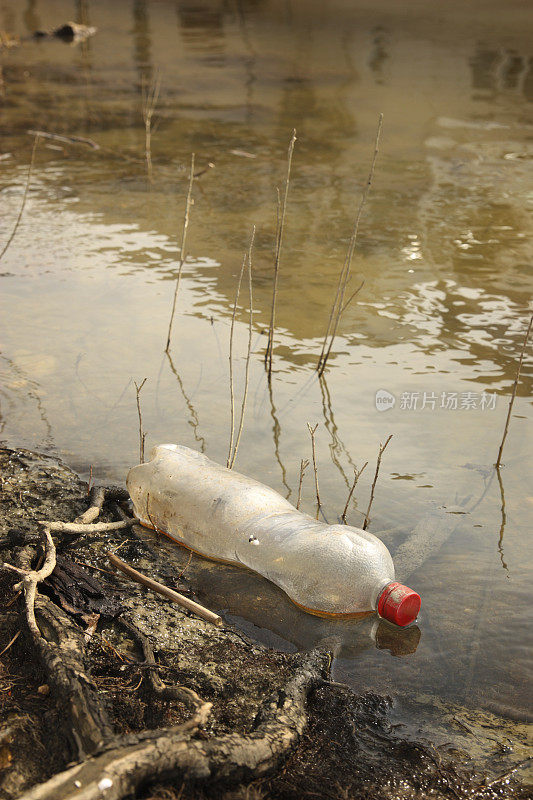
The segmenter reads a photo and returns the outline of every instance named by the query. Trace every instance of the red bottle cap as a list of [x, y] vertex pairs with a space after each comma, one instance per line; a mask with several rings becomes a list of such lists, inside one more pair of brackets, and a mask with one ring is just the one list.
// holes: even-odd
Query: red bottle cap
[[408, 587], [397, 582], [392, 582], [386, 586], [380, 596], [377, 609], [380, 616], [390, 621], [399, 626], [405, 626], [412, 622], [416, 619], [421, 606], [421, 598], [417, 593]]

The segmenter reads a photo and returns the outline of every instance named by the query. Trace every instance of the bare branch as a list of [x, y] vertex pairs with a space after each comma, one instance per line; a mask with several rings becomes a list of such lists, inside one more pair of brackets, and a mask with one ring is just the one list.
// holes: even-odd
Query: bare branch
[[229, 467], [233, 468], [236, 458], [239, 446], [243, 428], [245, 411], [249, 384], [249, 373], [252, 344], [253, 322], [253, 302], [252, 279], [252, 255], [256, 229], [254, 224], [252, 231], [248, 254], [249, 311], [249, 327], [248, 344], [245, 371], [245, 380], [239, 425], [237, 436], [233, 453]]
[[368, 462], [366, 462], [360, 470], [354, 469], [354, 479], [348, 495], [344, 509], [342, 515], [342, 520], [346, 525], [346, 516], [351, 499], [357, 483], [362, 473], [368, 464]]
[[271, 314], [268, 337], [267, 348], [265, 354], [265, 366], [267, 370], [269, 380], [271, 379], [272, 367], [272, 357], [274, 334], [276, 306], [278, 286], [279, 268], [288, 196], [290, 181], [290, 176], [294, 146], [297, 139], [296, 134], [296, 130], [293, 130], [292, 137], [289, 144], [288, 153], [287, 170], [284, 197], [280, 207], [278, 189], [278, 218], [274, 264], [274, 278]]
[[318, 519], [321, 506], [319, 491], [318, 474], [317, 463], [316, 458], [315, 435], [316, 431], [318, 427], [318, 422], [313, 429], [308, 422], [307, 425], [311, 438], [312, 448], [312, 456], [314, 472], [315, 483], [315, 487], [317, 502], [316, 519]]
[[533, 315], [532, 313], [525, 336], [519, 360], [518, 366], [510, 400], [508, 410], [503, 436], [500, 446], [497, 459], [495, 466], [499, 469], [504, 446], [508, 431], [513, 406], [516, 394], [523, 361], [524, 354], [527, 346], [533, 322]]
[[309, 459], [302, 459], [300, 463], [299, 484], [298, 491], [298, 495], [296, 507], [298, 509], [300, 508], [302, 489], [303, 480], [305, 472], [309, 464]]
[[136, 399], [139, 423], [139, 457], [140, 463], [144, 463], [144, 454], [146, 433], [143, 430], [142, 415], [140, 403], [140, 393], [148, 378], [145, 377], [139, 386], [135, 380], [134, 382], [136, 393]]
[[370, 510], [373, 502], [376, 484], [377, 482], [380, 466], [383, 453], [385, 450], [392, 437], [392, 433], [387, 439], [384, 445], [380, 443], [375, 473], [372, 485], [371, 490], [370, 498], [364, 521], [362, 526], [363, 530], [366, 530], [368, 525], [369, 519]]
[[231, 424], [229, 448], [226, 466], [231, 469], [231, 464], [235, 433], [235, 403], [234, 390], [233, 367], [233, 349], [234, 331], [237, 305], [239, 297], [241, 285], [247, 258], [245, 253], [238, 279], [234, 302], [230, 329], [229, 350], [229, 373], [230, 395]]
[[[317, 366], [319, 374], [323, 373], [332, 348], [342, 314], [355, 295], [353, 295], [345, 305], [344, 298], [350, 276], [351, 266], [358, 234], [359, 224], [373, 178], [379, 147], [379, 143], [384, 115], [380, 113], [375, 141], [374, 152], [370, 170], [355, 219], [353, 230], [345, 260], [339, 276], [335, 298], [331, 310], [319, 360]], [[330, 337], [328, 346], [328, 337]]]

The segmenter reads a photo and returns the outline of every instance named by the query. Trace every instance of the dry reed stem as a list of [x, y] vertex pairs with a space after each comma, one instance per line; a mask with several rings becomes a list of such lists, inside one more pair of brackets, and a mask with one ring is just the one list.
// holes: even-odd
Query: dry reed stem
[[249, 374], [252, 344], [253, 322], [253, 297], [252, 274], [252, 257], [256, 228], [254, 224], [252, 231], [247, 257], [248, 261], [248, 277], [249, 299], [249, 314], [248, 341], [245, 372], [245, 380], [239, 425], [237, 436], [229, 468], [233, 468], [236, 458], [242, 434], [249, 384]]
[[35, 134], [31, 157], [22, 201], [20, 209], [12, 231], [0, 254], [0, 259], [2, 258], [11, 244], [15, 236], [22, 218], [29, 190], [30, 182], [35, 160], [36, 151], [39, 138], [40, 138], [40, 134], [37, 131]]
[[140, 464], [144, 463], [144, 455], [146, 434], [143, 430], [142, 413], [140, 403], [140, 393], [147, 379], [146, 376], [139, 386], [135, 380], [134, 382], [136, 393], [136, 400], [139, 424], [139, 454]]
[[180, 253], [180, 259], [174, 292], [172, 309], [169, 324], [165, 352], [169, 351], [172, 329], [176, 306], [176, 303], [180, 285], [183, 266], [186, 258], [186, 246], [187, 234], [189, 223], [190, 209], [192, 202], [192, 191], [194, 179], [194, 171], [195, 153], [191, 154], [191, 164], [189, 182], [184, 217], [181, 248]]
[[287, 172], [285, 184], [285, 190], [283, 200], [280, 207], [278, 188], [277, 225], [274, 266], [274, 279], [272, 301], [267, 347], [265, 354], [265, 366], [267, 370], [269, 380], [271, 379], [272, 367], [272, 357], [278, 284], [280, 259], [285, 221], [286, 211], [290, 181], [291, 166], [295, 143], [297, 139], [296, 134], [296, 130], [293, 130], [292, 136], [288, 149]]
[[348, 495], [344, 509], [342, 515], [342, 520], [345, 525], [346, 523], [346, 516], [348, 509], [349, 504], [353, 495], [356, 485], [362, 473], [368, 464], [366, 461], [361, 469], [354, 468], [354, 479]]
[[298, 490], [298, 495], [296, 507], [298, 509], [300, 508], [303, 480], [305, 472], [309, 464], [309, 459], [302, 459], [300, 463], [299, 485]]
[[153, 78], [147, 87], [145, 75], [143, 76], [141, 85], [142, 95], [142, 114], [145, 127], [145, 156], [147, 172], [147, 177], [150, 184], [153, 183], [151, 148], [152, 124], [152, 120], [159, 95], [161, 83], [160, 75], [157, 73], [155, 78]]
[[230, 439], [226, 466], [231, 469], [231, 462], [233, 451], [235, 432], [235, 402], [234, 389], [233, 366], [233, 351], [234, 331], [237, 305], [239, 297], [242, 280], [247, 259], [247, 255], [245, 253], [239, 275], [236, 290], [234, 301], [230, 328], [229, 349], [229, 375], [231, 420], [230, 423]]
[[[350, 277], [351, 265], [355, 249], [360, 221], [373, 178], [379, 148], [379, 144], [384, 114], [380, 114], [376, 133], [373, 157], [370, 170], [355, 219], [352, 234], [344, 263], [339, 276], [335, 298], [331, 310], [319, 360], [317, 366], [317, 370], [321, 375], [324, 370], [332, 348], [342, 314], [360, 288], [354, 294], [345, 305], [344, 301], [347, 285]], [[329, 346], [327, 343], [330, 336]]]
[[208, 609], [154, 580], [142, 574], [121, 560], [113, 552], [108, 552], [107, 556], [111, 564], [133, 580], [149, 588], [185, 608], [205, 620], [219, 626], [223, 625], [223, 621], [221, 617]]
[[513, 406], [516, 394], [524, 356], [533, 323], [533, 315], [532, 313], [524, 340], [520, 356], [516, 375], [509, 404], [507, 416], [502, 440], [500, 446], [497, 459], [495, 466], [499, 468], [503, 451], [503, 449], [507, 435]]
[[314, 473], [315, 485], [315, 489], [317, 501], [316, 519], [318, 519], [321, 506], [319, 491], [318, 475], [318, 471], [317, 466], [316, 457], [315, 434], [318, 427], [318, 422], [313, 429], [308, 422], [307, 425], [311, 438], [312, 448], [312, 456]]
[[392, 434], [388, 436], [388, 437], [384, 445], [380, 443], [375, 473], [372, 485], [371, 490], [370, 498], [364, 521], [362, 527], [363, 530], [366, 530], [369, 520], [369, 515], [373, 501], [374, 497], [375, 489], [377, 481], [383, 453], [384, 452], [392, 437]]

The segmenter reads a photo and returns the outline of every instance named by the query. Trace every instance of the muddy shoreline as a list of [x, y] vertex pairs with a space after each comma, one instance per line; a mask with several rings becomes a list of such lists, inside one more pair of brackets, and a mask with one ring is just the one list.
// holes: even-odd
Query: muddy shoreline
[[[213, 706], [206, 723], [200, 726], [190, 742], [212, 746], [232, 734], [256, 740], [273, 696], [282, 704], [285, 688], [299, 671], [306, 655], [278, 652], [253, 641], [227, 622], [221, 630], [198, 619], [111, 571], [104, 552], [119, 547], [122, 559], [195, 599], [195, 570], [188, 564], [177, 581], [175, 569], [161, 561], [145, 533], [135, 529], [106, 535], [90, 532], [74, 538], [59, 536], [56, 540], [58, 559], [63, 566], [74, 563], [93, 589], [83, 592], [83, 576], [75, 587], [48, 580], [41, 590], [56, 609], [78, 629], [86, 631], [85, 666], [116, 736], [127, 737], [183, 724], [192, 714], [185, 704], [154, 697], [150, 690], [145, 661], [137, 642], [117, 620], [130, 618], [153, 647], [158, 674], [164, 683], [187, 687]], [[134, 796], [162, 800], [178, 798], [340, 798], [491, 797], [526, 798], [529, 788], [517, 781], [519, 770], [511, 771], [524, 759], [517, 740], [512, 747], [500, 743], [489, 759], [480, 753], [405, 738], [391, 699], [371, 693], [359, 695], [347, 687], [333, 684], [323, 671], [308, 692], [302, 730], [265, 775], [228, 770], [225, 779], [187, 781], [188, 771], [179, 769], [140, 784]], [[0, 660], [0, 799], [13, 800], [67, 768], [77, 758], [65, 729], [64, 707], [28, 635], [21, 600], [13, 600], [13, 578], [3, 570], [1, 574]], [[72, 470], [54, 458], [22, 450], [0, 449], [0, 536], [1, 560], [20, 565], [39, 558], [40, 542], [38, 519], [71, 521], [87, 508], [87, 485]], [[472, 743], [480, 743], [475, 720], [469, 726]], [[104, 522], [115, 518], [113, 510], [105, 506], [101, 516]]]

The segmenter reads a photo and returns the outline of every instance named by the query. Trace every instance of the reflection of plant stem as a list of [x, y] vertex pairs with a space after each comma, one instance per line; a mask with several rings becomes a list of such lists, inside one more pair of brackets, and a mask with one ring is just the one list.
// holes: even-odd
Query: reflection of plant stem
[[298, 495], [296, 507], [298, 509], [300, 508], [302, 489], [303, 480], [306, 468], [309, 464], [309, 459], [302, 459], [300, 463], [299, 484], [298, 491]]
[[280, 452], [280, 438], [281, 428], [277, 416], [277, 412], [274, 403], [272, 384], [269, 380], [268, 384], [268, 388], [270, 404], [270, 411], [273, 422], [273, 435], [275, 458], [281, 469], [282, 482], [287, 490], [287, 500], [293, 492], [287, 482], [287, 476], [286, 469], [281, 459]]
[[152, 120], [159, 95], [161, 81], [159, 73], [151, 81], [147, 86], [146, 76], [143, 75], [141, 84], [142, 96], [142, 114], [145, 127], [145, 156], [147, 172], [147, 177], [150, 184], [153, 182], [152, 171], [151, 145], [152, 127]]
[[315, 424], [313, 429], [309, 423], [306, 423], [311, 437], [312, 451], [312, 456], [314, 473], [315, 483], [315, 489], [317, 501], [316, 519], [318, 519], [321, 506], [320, 496], [319, 492], [318, 471], [317, 466], [316, 455], [315, 434], [318, 427], [318, 423]]
[[319, 359], [316, 368], [320, 375], [324, 372], [337, 332], [341, 316], [349, 304], [360, 290], [363, 284], [355, 291], [346, 303], [344, 299], [350, 275], [352, 259], [354, 254], [360, 220], [367, 198], [370, 187], [372, 183], [377, 156], [379, 151], [379, 143], [384, 115], [380, 113], [376, 135], [374, 151], [371, 167], [355, 219], [353, 230], [345, 260], [338, 279], [336, 294], [331, 309]]
[[237, 454], [242, 434], [249, 383], [249, 373], [252, 344], [253, 320], [253, 305], [252, 282], [252, 257], [255, 234], [255, 224], [252, 231], [247, 257], [248, 263], [249, 304], [249, 330], [245, 372], [245, 379], [239, 426], [235, 443], [232, 455], [230, 452], [231, 460], [228, 466], [233, 468]]
[[509, 572], [507, 565], [504, 559], [503, 542], [506, 523], [506, 511], [504, 489], [503, 483], [499, 467], [496, 467], [496, 472], [500, 490], [501, 504], [501, 521], [498, 544], [498, 549], [502, 565], [507, 572]]
[[23, 215], [29, 189], [35, 158], [36, 151], [39, 138], [39, 134], [38, 131], [35, 135], [31, 158], [21, 205], [14, 227], [4, 247], [0, 253], [0, 259], [3, 257], [9, 247], [15, 236]]
[[380, 443], [374, 478], [371, 489], [369, 504], [365, 515], [365, 519], [362, 527], [365, 531], [368, 525], [370, 512], [374, 497], [375, 489], [377, 481], [383, 453], [385, 450], [392, 437], [392, 433], [387, 439], [384, 445]]
[[342, 476], [347, 488], [350, 486], [350, 481], [343, 468], [339, 459], [339, 455], [344, 452], [350, 464], [354, 470], [356, 467], [346, 447], [338, 435], [338, 428], [335, 421], [331, 397], [327, 384], [325, 376], [323, 374], [319, 379], [319, 383], [321, 391], [323, 412], [324, 416], [325, 426], [331, 436], [331, 440], [330, 449], [332, 460]]
[[191, 162], [188, 191], [186, 201], [183, 226], [182, 239], [180, 254], [180, 259], [174, 292], [172, 309], [169, 324], [165, 351], [168, 352], [170, 345], [171, 335], [176, 306], [176, 303], [180, 285], [182, 270], [186, 257], [186, 243], [189, 220], [190, 210], [192, 202], [192, 191], [194, 179], [194, 166], [195, 156], [193, 152], [191, 156]]
[[183, 383], [171, 357], [170, 352], [167, 352], [166, 355], [168, 359], [171, 370], [177, 381], [182, 395], [189, 411], [191, 419], [190, 419], [189, 423], [193, 430], [195, 440], [200, 443], [200, 449], [203, 454], [205, 452], [206, 444], [205, 438], [198, 433], [199, 423], [199, 419], [196, 411], [190, 399], [184, 389]]
[[344, 509], [342, 515], [342, 520], [346, 525], [346, 516], [349, 504], [358, 481], [360, 476], [366, 467], [368, 463], [367, 461], [360, 470], [354, 469], [354, 479], [348, 495]]
[[522, 366], [524, 354], [526, 349], [533, 321], [533, 315], [532, 313], [524, 340], [519, 360], [518, 366], [510, 400], [503, 436], [499, 450], [497, 460], [495, 465], [498, 469], [502, 461], [501, 460], [503, 449], [507, 435], [513, 406], [517, 390], [518, 383]]
[[290, 181], [290, 174], [294, 147], [296, 140], [296, 131], [294, 130], [289, 144], [288, 153], [287, 171], [284, 196], [282, 203], [280, 205], [278, 192], [278, 217], [274, 264], [274, 280], [271, 310], [271, 316], [269, 328], [267, 348], [265, 354], [265, 367], [266, 365], [269, 380], [271, 379], [272, 367], [272, 356], [274, 332], [279, 270], [280, 259], [288, 196]]
[[146, 434], [143, 429], [142, 415], [140, 401], [140, 393], [147, 379], [146, 376], [139, 385], [134, 381], [136, 392], [136, 401], [138, 414], [139, 426], [139, 459], [141, 464], [144, 463], [144, 451]]

